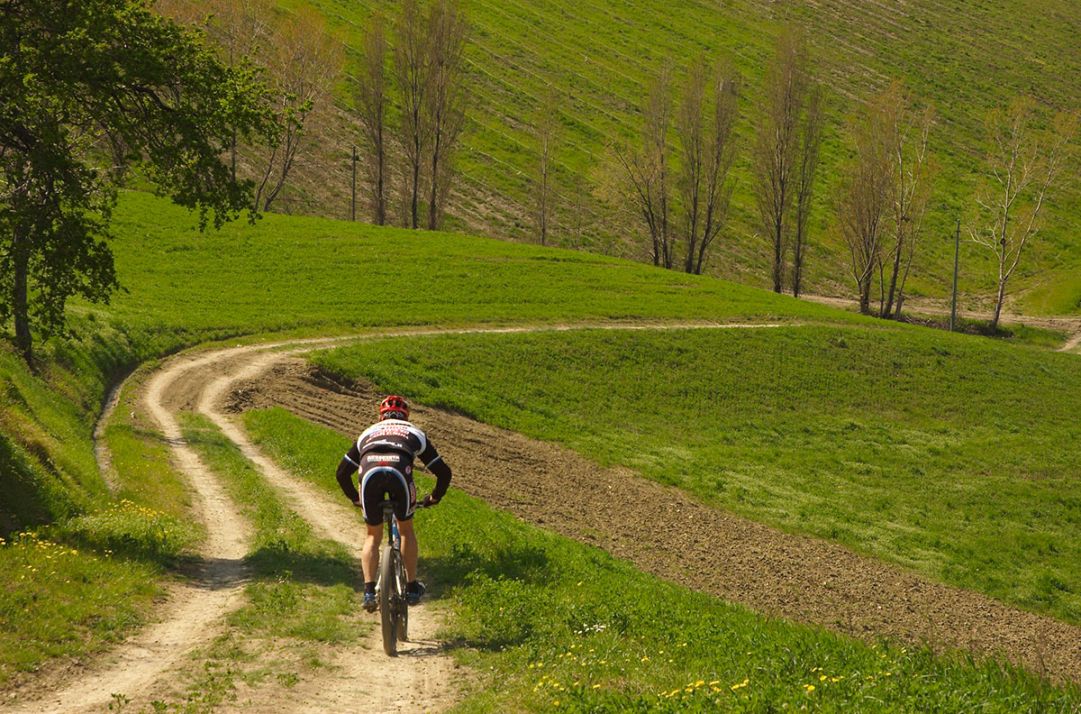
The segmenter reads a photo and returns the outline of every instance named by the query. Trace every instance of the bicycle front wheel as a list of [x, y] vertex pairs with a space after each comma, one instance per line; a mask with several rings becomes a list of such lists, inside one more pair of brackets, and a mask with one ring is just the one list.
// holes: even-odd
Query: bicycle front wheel
[[408, 605], [405, 596], [407, 585], [407, 579], [402, 558], [400, 557], [396, 559], [396, 570], [398, 589], [400, 596], [397, 601], [398, 610], [397, 625], [397, 639], [401, 642], [408, 642]]
[[380, 560], [380, 569], [379, 578], [381, 582], [379, 597], [383, 645], [386, 654], [393, 657], [397, 655], [397, 616], [398, 602], [401, 597], [397, 575], [397, 554], [388, 543], [382, 549]]

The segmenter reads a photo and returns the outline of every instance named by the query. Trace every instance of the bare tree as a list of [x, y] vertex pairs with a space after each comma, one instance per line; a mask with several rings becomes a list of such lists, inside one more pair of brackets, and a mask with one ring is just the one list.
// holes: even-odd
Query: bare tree
[[464, 93], [462, 89], [463, 55], [466, 32], [466, 25], [457, 0], [434, 0], [430, 8], [427, 26], [427, 82], [423, 104], [430, 135], [429, 174], [428, 229], [435, 230], [440, 221], [446, 191], [449, 186], [451, 171], [450, 159], [464, 125]]
[[422, 164], [429, 134], [425, 113], [425, 91], [428, 83], [429, 67], [429, 54], [427, 48], [425, 23], [417, 0], [403, 0], [400, 14], [396, 23], [396, 42], [394, 50], [396, 82], [401, 95], [401, 142], [408, 164], [409, 172], [405, 189], [407, 204], [407, 226], [414, 229], [419, 227], [419, 201]]
[[555, 193], [553, 189], [552, 173], [554, 148], [558, 140], [558, 116], [559, 96], [553, 89], [544, 94], [535, 125], [537, 141], [537, 175], [535, 183], [535, 209], [537, 234], [541, 245], [546, 245], [553, 211]]
[[682, 154], [679, 177], [677, 183], [682, 200], [684, 216], [685, 248], [685, 272], [692, 273], [698, 240], [699, 223], [702, 217], [703, 191], [703, 177], [706, 170], [705, 130], [703, 112], [707, 83], [707, 71], [704, 59], [699, 57], [689, 68], [676, 119], [676, 129]]
[[856, 283], [860, 312], [870, 314], [870, 295], [875, 267], [880, 264], [881, 246], [885, 223], [891, 205], [892, 193], [892, 182], [889, 128], [891, 120], [889, 107], [878, 98], [867, 105], [852, 126], [855, 155], [846, 172], [838, 219], [841, 233], [850, 251], [852, 275]]
[[791, 279], [792, 294], [797, 298], [801, 295], [807, 235], [807, 227], [813, 196], [813, 190], [817, 173], [823, 114], [822, 108], [823, 96], [822, 88], [816, 83], [810, 83], [804, 114], [799, 131], [795, 191], [795, 220], [793, 240], [793, 259]]
[[891, 263], [888, 281], [883, 280], [884, 302], [880, 310], [881, 317], [900, 318], [903, 302], [905, 285], [916, 252], [923, 220], [930, 197], [933, 173], [933, 165], [927, 153], [928, 138], [934, 122], [933, 110], [928, 109], [917, 113], [911, 109], [909, 100], [899, 83], [895, 82], [886, 91], [881, 98], [889, 123], [887, 127], [892, 177], [891, 181], [892, 205], [889, 229], [893, 235], [884, 261]]
[[615, 152], [631, 188], [631, 200], [646, 224], [652, 244], [651, 258], [654, 265], [671, 268], [673, 264], [673, 240], [670, 234], [670, 181], [667, 162], [667, 137], [671, 122], [671, 93], [672, 71], [670, 63], [665, 63], [651, 82], [644, 117], [642, 150], [635, 152], [627, 152], [615, 147]]
[[[705, 61], [700, 59], [690, 67], [676, 123], [682, 152], [682, 159], [679, 186], [683, 205], [686, 250], [684, 268], [687, 273], [701, 274], [709, 247], [726, 223], [731, 191], [727, 179], [734, 157], [732, 130], [736, 117], [737, 107], [738, 83], [731, 70], [721, 64], [710, 82]], [[704, 116], [708, 90], [713, 101], [711, 116]]]
[[267, 60], [267, 67], [275, 84], [278, 98], [277, 112], [283, 129], [278, 141], [269, 147], [269, 155], [256, 190], [255, 206], [267, 211], [284, 186], [298, 154], [309, 122], [329, 104], [332, 88], [343, 67], [342, 47], [329, 33], [322, 15], [310, 8], [299, 8], [294, 15], [280, 22], [271, 44], [273, 55]]
[[[204, 28], [219, 50], [218, 54], [227, 66], [234, 68], [243, 63], [264, 63], [268, 62], [267, 51], [274, 43], [271, 39], [275, 31], [275, 4], [270, 0], [156, 0], [155, 5], [158, 12], [181, 23], [200, 26]], [[230, 163], [233, 180], [237, 177], [238, 141], [237, 133], [234, 129], [230, 144]]]
[[804, 37], [790, 25], [778, 37], [774, 57], [767, 70], [764, 96], [753, 156], [756, 199], [762, 223], [772, 247], [772, 279], [774, 292], [783, 291], [788, 230], [786, 222], [793, 199], [794, 173], [798, 171], [797, 152], [799, 145], [799, 123], [807, 96], [807, 75], [808, 55]]
[[385, 135], [387, 99], [385, 67], [388, 48], [384, 32], [382, 16], [376, 14], [371, 21], [364, 39], [363, 53], [357, 80], [357, 96], [361, 122], [363, 127], [366, 163], [372, 190], [374, 220], [377, 225], [384, 225], [386, 221], [387, 195], [387, 174], [386, 170], [387, 148]]
[[1020, 262], [1025, 247], [1040, 229], [1042, 212], [1048, 193], [1057, 179], [1077, 132], [1078, 114], [1074, 112], [1057, 114], [1049, 132], [1039, 132], [1032, 124], [1036, 107], [1035, 101], [1026, 97], [1018, 97], [1004, 110], [996, 110], [989, 115], [986, 125], [991, 148], [988, 158], [988, 175], [983, 189], [976, 200], [983, 225], [970, 229], [971, 239], [995, 253], [998, 271], [996, 299], [991, 328], [997, 329], [1006, 294], [1007, 284]]

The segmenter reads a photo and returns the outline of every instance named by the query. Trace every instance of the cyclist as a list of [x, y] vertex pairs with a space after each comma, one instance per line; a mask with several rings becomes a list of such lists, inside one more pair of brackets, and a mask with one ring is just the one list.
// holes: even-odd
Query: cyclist
[[[336, 476], [343, 493], [363, 511], [367, 532], [362, 552], [362, 566], [365, 582], [363, 606], [370, 613], [377, 608], [375, 585], [382, 531], [382, 512], [378, 505], [387, 493], [395, 503], [394, 512], [398, 521], [404, 564], [407, 576], [406, 600], [411, 605], [417, 604], [426, 589], [416, 578], [418, 548], [412, 520], [416, 506], [416, 491], [413, 479], [413, 461], [417, 457], [437, 478], [436, 488], [422, 501], [425, 507], [437, 504], [445, 494], [451, 480], [451, 470], [422, 431], [409, 422], [409, 406], [405, 399], [394, 394], [384, 398], [378, 408], [380, 421], [367, 428], [358, 438], [344, 456], [338, 467]], [[359, 471], [359, 493], [352, 476]]]

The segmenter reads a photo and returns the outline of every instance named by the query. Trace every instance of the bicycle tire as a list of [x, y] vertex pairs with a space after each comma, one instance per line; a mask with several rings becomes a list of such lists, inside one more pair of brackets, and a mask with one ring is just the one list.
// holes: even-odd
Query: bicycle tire
[[397, 620], [398, 583], [395, 570], [395, 560], [393, 548], [388, 544], [382, 548], [380, 560], [380, 572], [379, 577], [382, 584], [379, 596], [379, 607], [381, 615], [381, 623], [383, 646], [386, 655], [393, 657], [397, 655]]
[[398, 557], [395, 570], [396, 570], [398, 589], [400, 595], [397, 601], [398, 608], [397, 629], [397, 639], [402, 642], [408, 642], [408, 604], [405, 597], [407, 580], [402, 559]]

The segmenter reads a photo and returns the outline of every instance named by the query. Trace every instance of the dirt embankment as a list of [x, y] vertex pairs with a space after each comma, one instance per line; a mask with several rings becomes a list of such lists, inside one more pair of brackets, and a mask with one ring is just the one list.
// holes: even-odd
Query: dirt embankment
[[[823, 540], [786, 533], [694, 502], [681, 491], [643, 479], [628, 469], [603, 469], [565, 448], [531, 439], [447, 412], [418, 406], [414, 419], [429, 433], [456, 472], [454, 486], [535, 524], [600, 547], [650, 573], [769, 614], [817, 624], [864, 639], [886, 636], [943, 650], [968, 650], [980, 656], [1000, 656], [1054, 680], [1081, 682], [1081, 628], [1014, 608], [974, 592], [946, 586]], [[237, 384], [226, 404], [233, 411], [277, 405], [343, 433], [343, 445], [371, 420], [376, 394], [368, 384], [339, 384], [294, 357], [276, 365], [258, 378]], [[659, 548], [653, 534], [658, 524], [678, 523], [676, 532], [666, 534], [666, 548]]]

